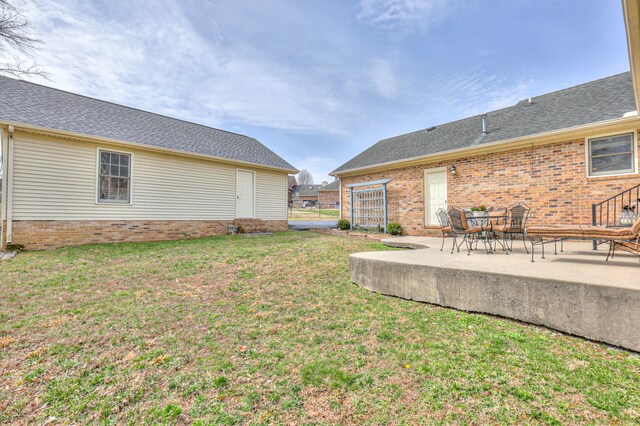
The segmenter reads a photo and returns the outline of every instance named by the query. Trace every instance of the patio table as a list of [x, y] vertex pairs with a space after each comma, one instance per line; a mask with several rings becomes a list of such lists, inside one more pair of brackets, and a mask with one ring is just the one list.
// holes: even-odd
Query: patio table
[[488, 215], [474, 216], [467, 216], [467, 222], [472, 226], [485, 226], [489, 220], [505, 220], [509, 216], [505, 213], [504, 215], [497, 216], [486, 214]]
[[[491, 215], [487, 214], [474, 216], [470, 215], [467, 216], [467, 222], [469, 226], [486, 226], [489, 220], [504, 220], [508, 217], [506, 213], [503, 215]], [[488, 241], [491, 235], [491, 230], [486, 230], [482, 232], [482, 237]], [[489, 247], [489, 253], [493, 253], [495, 251], [492, 247], [490, 242]]]

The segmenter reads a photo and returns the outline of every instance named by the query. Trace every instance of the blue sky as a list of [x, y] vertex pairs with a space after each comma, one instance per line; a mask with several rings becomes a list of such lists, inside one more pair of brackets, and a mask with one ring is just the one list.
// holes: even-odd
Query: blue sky
[[309, 169], [317, 182], [330, 179], [326, 174], [379, 140], [513, 104], [519, 100], [629, 70], [621, 3], [608, 0], [472, 0], [456, 1], [434, 0], [335, 0], [183, 1], [39, 0], [37, 5], [29, 5], [28, 14], [43, 45], [35, 58], [51, 76], [47, 85], [256, 137], [299, 169]]

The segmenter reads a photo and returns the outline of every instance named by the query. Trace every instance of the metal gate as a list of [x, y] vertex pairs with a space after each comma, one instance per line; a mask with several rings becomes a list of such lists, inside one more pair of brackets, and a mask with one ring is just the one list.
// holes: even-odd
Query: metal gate
[[385, 233], [387, 226], [387, 191], [386, 186], [390, 179], [345, 185], [350, 191], [350, 206], [351, 230], [358, 227], [367, 228], [373, 228], [380, 227]]

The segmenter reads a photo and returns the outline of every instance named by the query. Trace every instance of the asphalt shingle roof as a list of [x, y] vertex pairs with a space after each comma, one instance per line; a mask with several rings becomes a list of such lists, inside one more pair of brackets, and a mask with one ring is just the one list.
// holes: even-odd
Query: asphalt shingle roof
[[318, 191], [338, 191], [340, 187], [340, 181], [338, 180], [334, 180], [334, 181], [318, 189]]
[[323, 185], [315, 184], [316, 185], [310, 184], [312, 185], [294, 185], [292, 191], [292, 196], [318, 196], [317, 192]]
[[623, 117], [625, 113], [636, 110], [634, 95], [630, 72], [620, 74], [532, 98], [533, 102], [530, 106], [526, 99], [513, 106], [487, 113], [488, 133], [483, 136], [481, 115], [474, 116], [414, 132], [382, 140], [347, 162], [332, 172], [334, 173], [432, 154], [551, 131]]
[[0, 121], [14, 122], [129, 142], [240, 161], [273, 167], [295, 170], [293, 166], [255, 139], [250, 137], [120, 105], [28, 82], [0, 76]]

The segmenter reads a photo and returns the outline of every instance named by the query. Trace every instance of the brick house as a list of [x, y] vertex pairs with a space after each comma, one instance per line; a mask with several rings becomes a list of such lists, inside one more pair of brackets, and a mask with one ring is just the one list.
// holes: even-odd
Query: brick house
[[230, 225], [241, 225], [248, 231], [287, 230], [288, 174], [298, 172], [293, 166], [253, 138], [6, 77], [0, 77], [0, 142], [4, 169], [0, 247], [4, 248], [8, 243], [21, 245], [28, 249], [42, 249], [90, 243], [179, 239], [226, 234]]
[[318, 200], [318, 190], [323, 186], [319, 184], [308, 184], [306, 185], [294, 185], [292, 189], [291, 200], [291, 206], [295, 208], [312, 208], [317, 206]]
[[298, 185], [293, 185], [291, 191], [290, 206], [297, 208], [312, 208], [335, 209], [339, 207], [339, 193], [340, 189], [338, 179], [330, 184], [324, 181], [322, 184]]
[[338, 209], [340, 206], [340, 181], [336, 179], [332, 182], [321, 187], [318, 191], [318, 201], [321, 207], [321, 208], [332, 209]]
[[[330, 173], [341, 179], [341, 217], [350, 218], [350, 186], [370, 182], [385, 182], [387, 219], [400, 222], [406, 235], [430, 235], [437, 226], [435, 213], [439, 208], [454, 206], [462, 208], [481, 205], [505, 208], [515, 202], [526, 202], [535, 213], [530, 224], [588, 224], [592, 221], [591, 206], [628, 189], [636, 187], [632, 194], [640, 189], [638, 132], [640, 128], [638, 109], [640, 102], [640, 0], [622, 0], [631, 71], [528, 99], [510, 107], [382, 140]], [[630, 198], [628, 202], [640, 206], [640, 202]], [[622, 210], [622, 203], [618, 203], [617, 209]]]
[[449, 206], [468, 207], [480, 205], [506, 207], [515, 202], [525, 202], [536, 212], [532, 223], [547, 224], [570, 223], [590, 223], [592, 204], [640, 183], [638, 168], [638, 132], [640, 121], [636, 109], [635, 93], [631, 73], [621, 74], [522, 101], [510, 107], [383, 140], [351, 159], [333, 172], [342, 182], [342, 217], [350, 218], [349, 192], [344, 185], [391, 179], [387, 185], [387, 216], [389, 221], [398, 221], [407, 235], [430, 235], [438, 224], [435, 212], [440, 208]]

